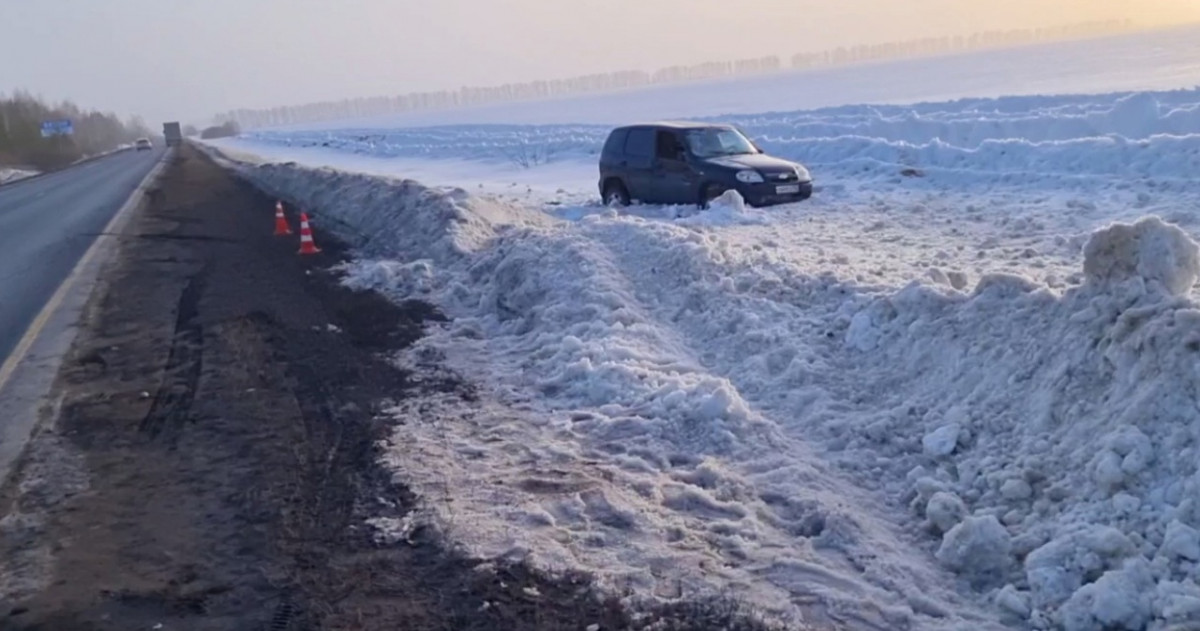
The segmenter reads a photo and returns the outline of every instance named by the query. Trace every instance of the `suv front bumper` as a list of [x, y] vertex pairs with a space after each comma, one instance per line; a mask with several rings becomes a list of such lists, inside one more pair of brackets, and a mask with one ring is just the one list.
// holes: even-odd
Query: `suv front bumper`
[[[781, 184], [771, 182], [750, 184], [740, 183], [735, 188], [751, 206], [764, 206], [787, 203], [792, 203], [807, 200], [813, 195], [813, 182], [792, 182]], [[781, 192], [780, 187], [792, 186], [795, 192]]]

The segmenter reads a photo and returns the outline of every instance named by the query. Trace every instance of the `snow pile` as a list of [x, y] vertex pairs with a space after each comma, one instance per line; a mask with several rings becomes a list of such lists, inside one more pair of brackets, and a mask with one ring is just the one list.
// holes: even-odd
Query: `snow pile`
[[[396, 434], [390, 465], [431, 500], [429, 509], [478, 554], [525, 556], [545, 565], [589, 568], [613, 586], [672, 599], [717, 584], [772, 611], [877, 628], [991, 628], [988, 617], [960, 595], [973, 594], [1023, 629], [1159, 629], [1197, 619], [1200, 480], [1197, 463], [1200, 310], [1185, 297], [1200, 272], [1196, 245], [1182, 230], [1155, 218], [1103, 228], [1086, 240], [1080, 282], [1060, 293], [1018, 274], [984, 274], [969, 295], [961, 272], [934, 286], [914, 283], [896, 292], [802, 267], [767, 241], [733, 239], [738, 230], [780, 231], [732, 198], [717, 203], [714, 215], [652, 220], [604, 211], [567, 223], [514, 204], [416, 184], [285, 165], [239, 166], [248, 178], [357, 235], [365, 258], [349, 265], [350, 283], [435, 301], [454, 318], [401, 361], [448, 363], [482, 385], [482, 402], [398, 410], [408, 421]], [[910, 509], [909, 529], [896, 528], [893, 506]], [[885, 242], [887, 225], [868, 233]], [[960, 576], [962, 594], [946, 582]]]
[[411, 180], [382, 180], [377, 177], [324, 168], [314, 169], [288, 164], [238, 164], [235, 169], [266, 191], [305, 209], [320, 209], [322, 218], [335, 220], [342, 224], [331, 226], [353, 239], [365, 255], [379, 258], [398, 257], [430, 258], [442, 265], [482, 247], [501, 231], [520, 226], [548, 225], [554, 221], [542, 213], [472, 197], [460, 188], [431, 188]]
[[710, 202], [707, 208], [700, 210], [690, 207], [676, 209], [676, 215], [677, 223], [681, 225], [704, 226], [764, 225], [769, 223], [769, 212], [749, 207], [743, 197], [735, 190], [728, 190]]
[[1131, 225], [1118, 224], [1093, 235], [1085, 247], [1084, 272], [1089, 282], [1099, 285], [1118, 284], [1139, 279], [1171, 295], [1186, 295], [1194, 285], [1200, 272], [1200, 259], [1196, 245], [1185, 232], [1174, 226], [1168, 226], [1157, 218], [1150, 218]]
[[[737, 319], [752, 324], [744, 299], [767, 305], [793, 285], [761, 278], [748, 266], [741, 280], [721, 279], [723, 265], [746, 255], [704, 233], [707, 228], [602, 213], [571, 222], [485, 222], [478, 213], [509, 214], [512, 210], [395, 180], [365, 180], [279, 165], [241, 168], [252, 181], [315, 212], [316, 220], [366, 224], [363, 249], [389, 259], [366, 258], [348, 265], [348, 282], [397, 296], [433, 299], [454, 318], [400, 359], [409, 365], [439, 358], [481, 385], [481, 398], [466, 405], [453, 400], [400, 402], [396, 412], [406, 423], [396, 431], [388, 464], [427, 499], [427, 510], [448, 534], [482, 556], [517, 556], [545, 566], [588, 569], [614, 590], [630, 590], [639, 597], [677, 598], [724, 590], [776, 614], [820, 620], [832, 618], [866, 628], [950, 628], [967, 620], [980, 629], [994, 628], [887, 516], [867, 509], [879, 502], [827, 471], [805, 441], [792, 438], [746, 399], [767, 396], [767, 391], [750, 392], [712, 364], [743, 363], [778, 374], [768, 379], [802, 383], [820, 368], [820, 351], [791, 345], [766, 362], [752, 355], [770, 341], [735, 335]], [[839, 305], [846, 299], [833, 282], [822, 279], [810, 291]], [[728, 337], [716, 357], [696, 345], [695, 335]], [[730, 300], [723, 286], [733, 282], [749, 295]], [[453, 235], [439, 239], [425, 223], [438, 221]]]
[[35, 171], [23, 170], [19, 169], [7, 168], [0, 167], [0, 184], [4, 184], [33, 176], [39, 174]]
[[904, 490], [913, 510], [943, 537], [936, 558], [982, 588], [995, 589], [996, 603], [1035, 628], [1062, 628], [1071, 631], [1159, 628], [1185, 622], [1200, 625], [1200, 457], [1200, 308], [1183, 297], [1200, 277], [1200, 248], [1183, 231], [1152, 216], [1131, 225], [1114, 225], [1096, 232], [1085, 246], [1085, 284], [1059, 296], [1017, 276], [984, 277], [970, 296], [942, 293], [916, 284], [857, 313], [846, 333], [846, 346], [871, 353], [871, 362], [881, 367], [866, 384], [881, 432], [923, 436], [920, 444], [909, 447], [904, 439], [850, 438], [843, 454], [843, 465], [860, 471], [866, 454], [888, 457], [894, 469], [909, 467]]

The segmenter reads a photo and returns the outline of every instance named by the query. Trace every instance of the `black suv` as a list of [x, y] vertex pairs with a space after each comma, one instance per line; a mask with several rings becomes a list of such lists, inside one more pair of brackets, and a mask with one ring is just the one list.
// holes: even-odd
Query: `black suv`
[[600, 193], [606, 205], [627, 205], [633, 200], [654, 204], [698, 204], [703, 207], [727, 190], [737, 190], [750, 205], [759, 206], [805, 200], [811, 196], [813, 189], [811, 176], [803, 165], [766, 155], [735, 126], [684, 122], [624, 126], [613, 130], [605, 143], [600, 160]]

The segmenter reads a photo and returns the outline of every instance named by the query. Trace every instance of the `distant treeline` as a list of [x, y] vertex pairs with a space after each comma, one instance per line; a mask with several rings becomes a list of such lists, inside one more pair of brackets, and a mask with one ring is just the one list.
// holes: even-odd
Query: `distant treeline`
[[[68, 165], [82, 158], [110, 151], [139, 137], [150, 135], [149, 130], [140, 119], [134, 118], [123, 122], [114, 114], [83, 110], [71, 102], [50, 105], [27, 93], [18, 91], [11, 96], [0, 95], [0, 166], [31, 167], [40, 171], [47, 171]], [[41, 122], [56, 119], [71, 119], [74, 131], [71, 135], [43, 138], [41, 134]]]
[[1129, 20], [1117, 20], [1082, 23], [1072, 25], [1031, 29], [985, 31], [966, 36], [928, 38], [840, 48], [813, 53], [799, 53], [792, 57], [791, 68], [796, 69], [807, 69], [884, 60], [922, 57], [951, 53], [1020, 46], [1031, 44], [1110, 35], [1133, 30], [1134, 24]]
[[[457, 90], [411, 93], [388, 97], [368, 97], [262, 109], [238, 109], [215, 117], [218, 122], [235, 122], [245, 129], [334, 119], [374, 116], [421, 110], [432, 110], [613, 91], [656, 85], [778, 72], [786, 69], [778, 55], [759, 58], [666, 67], [653, 72], [624, 71], [487, 87], [464, 87]], [[930, 38], [839, 48], [811, 53], [799, 53], [792, 57], [790, 69], [801, 70], [882, 60], [907, 58], [1106, 35], [1133, 30], [1132, 21], [1124, 20], [1085, 23], [1066, 26], [1031, 29], [981, 32], [968, 36]]]

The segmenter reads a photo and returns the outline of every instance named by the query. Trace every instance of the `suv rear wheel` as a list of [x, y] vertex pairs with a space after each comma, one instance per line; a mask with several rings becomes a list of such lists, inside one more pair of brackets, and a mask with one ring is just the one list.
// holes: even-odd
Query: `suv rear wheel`
[[631, 201], [629, 193], [623, 184], [620, 181], [614, 180], [606, 183], [603, 194], [603, 202], [605, 206], [612, 207], [624, 207], [629, 205]]

